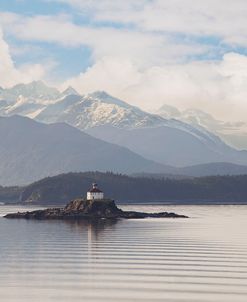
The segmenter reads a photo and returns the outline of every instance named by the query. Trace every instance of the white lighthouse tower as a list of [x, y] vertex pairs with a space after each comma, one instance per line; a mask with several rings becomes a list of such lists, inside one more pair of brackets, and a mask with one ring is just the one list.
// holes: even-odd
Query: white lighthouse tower
[[87, 200], [100, 200], [104, 199], [104, 193], [99, 189], [97, 184], [93, 182], [92, 187], [87, 193]]

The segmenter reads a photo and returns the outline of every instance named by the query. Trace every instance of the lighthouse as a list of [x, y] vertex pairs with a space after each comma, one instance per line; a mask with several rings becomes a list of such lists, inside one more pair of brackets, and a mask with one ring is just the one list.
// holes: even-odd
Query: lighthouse
[[104, 193], [99, 189], [97, 184], [93, 182], [92, 187], [87, 193], [87, 200], [103, 200], [104, 198]]

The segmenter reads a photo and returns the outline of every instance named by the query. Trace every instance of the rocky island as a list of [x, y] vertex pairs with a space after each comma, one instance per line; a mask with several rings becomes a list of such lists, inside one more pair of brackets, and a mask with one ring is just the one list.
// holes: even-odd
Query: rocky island
[[5, 215], [5, 218], [11, 218], [34, 219], [38, 220], [53, 219], [87, 220], [102, 219], [116, 219], [120, 218], [127, 219], [146, 218], [150, 217], [155, 218], [189, 218], [184, 215], [180, 215], [173, 213], [164, 212], [156, 213], [148, 213], [132, 211], [124, 211], [118, 208], [113, 200], [109, 199], [92, 200], [80, 199], [75, 199], [67, 204], [64, 208], [49, 208], [44, 210], [40, 210], [14, 213]]

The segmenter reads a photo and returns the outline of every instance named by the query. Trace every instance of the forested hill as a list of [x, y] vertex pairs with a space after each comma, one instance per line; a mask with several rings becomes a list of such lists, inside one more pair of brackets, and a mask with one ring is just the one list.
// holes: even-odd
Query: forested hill
[[[57, 204], [62, 205], [75, 198], [85, 196], [87, 191], [91, 186], [92, 182], [97, 182], [99, 186], [105, 193], [106, 197], [112, 198], [119, 202], [185, 202], [194, 202], [192, 203], [207, 202], [228, 202], [247, 203], [247, 175], [239, 176], [226, 176], [183, 179], [159, 179], [140, 177], [132, 177], [110, 173], [87, 172], [85, 173], [69, 173], [43, 179], [28, 186], [20, 189], [21, 193], [19, 197], [22, 202], [30, 202], [40, 204]], [[16, 194], [17, 189], [13, 188]], [[1, 197], [1, 190], [0, 188], [0, 199]]]

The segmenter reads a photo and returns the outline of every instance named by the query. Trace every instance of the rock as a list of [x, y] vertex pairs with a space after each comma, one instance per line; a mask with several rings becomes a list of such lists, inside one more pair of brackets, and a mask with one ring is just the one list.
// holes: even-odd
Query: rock
[[42, 210], [38, 210], [30, 212], [17, 213], [7, 214], [4, 218], [12, 218], [35, 219], [72, 219], [76, 220], [87, 219], [115, 219], [120, 218], [131, 219], [152, 217], [155, 218], [189, 218], [183, 215], [179, 215], [174, 213], [163, 212], [159, 213], [149, 213], [130, 211], [124, 211], [118, 208], [113, 200], [108, 199], [100, 200], [92, 200], [76, 199], [67, 204], [64, 208], [53, 208]]

